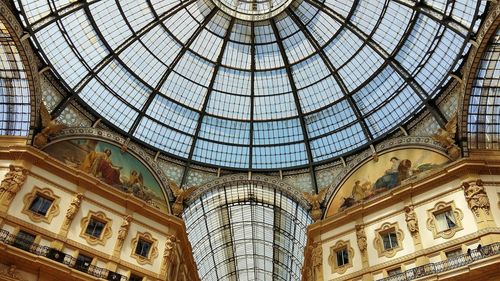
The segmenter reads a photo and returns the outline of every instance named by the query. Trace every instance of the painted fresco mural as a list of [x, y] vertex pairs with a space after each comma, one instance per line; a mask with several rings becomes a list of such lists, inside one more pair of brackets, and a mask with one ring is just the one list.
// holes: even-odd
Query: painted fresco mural
[[377, 162], [372, 160], [363, 164], [350, 175], [339, 188], [329, 206], [327, 216], [330, 216], [356, 204], [372, 197], [378, 194], [396, 187], [407, 181], [421, 177], [449, 162], [447, 157], [436, 152], [424, 149], [402, 149], [380, 155]]
[[107, 184], [133, 195], [147, 202], [151, 205], [163, 211], [168, 212], [168, 209], [164, 195], [159, 184], [148, 168], [130, 153], [122, 151], [118, 146], [109, 143], [91, 139], [74, 139], [54, 143], [45, 148], [44, 151], [69, 166], [76, 168], [94, 176]]

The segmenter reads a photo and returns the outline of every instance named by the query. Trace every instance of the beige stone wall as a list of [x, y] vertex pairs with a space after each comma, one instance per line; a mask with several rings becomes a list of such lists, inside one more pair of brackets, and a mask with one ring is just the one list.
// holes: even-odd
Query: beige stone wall
[[[162, 213], [130, 196], [85, 175], [74, 178], [74, 171], [52, 159], [36, 161], [28, 160], [10, 160], [2, 159], [0, 163], [0, 180], [4, 179], [11, 164], [28, 169], [28, 175], [21, 188], [7, 207], [0, 211], [0, 228], [14, 235], [22, 229], [37, 236], [35, 243], [44, 246], [56, 248], [75, 257], [80, 253], [94, 257], [93, 265], [127, 276], [133, 273], [147, 278], [143, 280], [165, 280], [169, 275], [169, 280], [182, 280], [184, 274], [188, 280], [197, 280], [197, 273], [182, 219]], [[49, 191], [59, 199], [53, 203], [59, 210], [49, 222], [33, 219], [33, 212], [25, 210], [31, 201], [27, 199], [35, 188]], [[106, 226], [111, 230], [102, 243], [89, 240], [82, 233], [85, 229], [84, 220], [90, 213], [103, 213], [107, 221]], [[154, 241], [149, 260], [133, 257], [138, 234], [145, 234]], [[82, 193], [80, 206], [66, 232], [63, 226], [66, 219], [66, 214], [76, 193]], [[117, 251], [118, 233], [124, 219], [127, 215], [131, 217], [127, 234], [123, 242], [121, 250]], [[15, 254], [20, 251], [27, 260], [37, 259], [37, 264], [54, 262], [44, 257], [35, 257], [12, 246], [5, 245], [7, 252]], [[165, 259], [167, 237], [174, 236], [176, 241], [171, 251], [171, 256], [175, 258], [171, 273], [168, 264], [173, 260]], [[37, 270], [35, 264], [25, 265], [16, 260], [13, 264], [28, 272]], [[57, 264], [62, 268], [60, 274], [64, 275], [67, 270], [75, 271], [66, 265]], [[0, 158], [9, 154], [2, 154], [0, 147]], [[93, 278], [84, 274], [82, 278]], [[25, 147], [29, 150], [36, 152], [33, 148]], [[58, 169], [50, 169], [53, 164]]]
[[[476, 161], [465, 159], [460, 162], [450, 164], [444, 171], [438, 172], [420, 180], [390, 191], [360, 205], [353, 206], [343, 212], [315, 223], [309, 228], [308, 239], [308, 245], [314, 242], [320, 244], [322, 249], [322, 266], [323, 280], [376, 280], [387, 277], [387, 271], [399, 267], [403, 271], [424, 265], [428, 263], [436, 263], [447, 259], [446, 252], [458, 248], [462, 253], [466, 253], [469, 248], [474, 249], [480, 244], [485, 245], [500, 241], [500, 171], [493, 169], [490, 174], [477, 173]], [[435, 217], [431, 214], [442, 202], [451, 206], [457, 211], [457, 217], [460, 221], [461, 227], [457, 226], [451, 234], [434, 234], [428, 220]], [[401, 248], [392, 255], [380, 255], [376, 247], [375, 239], [379, 230], [385, 224], [396, 225], [402, 233]], [[464, 192], [463, 182], [467, 182], [472, 185], [476, 184], [477, 180], [482, 180], [484, 188], [488, 196], [490, 207], [490, 216], [481, 210], [479, 215], [472, 210]], [[354, 251], [354, 255], [350, 257], [352, 261], [352, 267], [348, 267], [343, 273], [333, 272], [332, 267], [332, 262], [329, 258], [332, 248], [340, 240], [349, 241]], [[414, 236], [407, 226], [405, 208], [409, 205], [413, 205], [418, 221], [418, 235]], [[360, 224], [364, 225], [367, 247], [366, 251], [367, 261], [363, 264], [363, 256], [358, 245], [355, 227]], [[488, 164], [482, 162], [480, 170], [488, 170]], [[500, 256], [492, 260], [500, 264]]]

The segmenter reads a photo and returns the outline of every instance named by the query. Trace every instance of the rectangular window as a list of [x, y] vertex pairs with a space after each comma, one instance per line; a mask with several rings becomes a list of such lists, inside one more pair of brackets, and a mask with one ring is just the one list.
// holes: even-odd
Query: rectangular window
[[437, 213], [435, 214], [436, 222], [437, 227], [439, 232], [444, 231], [455, 228], [457, 226], [455, 218], [451, 210], [448, 210], [443, 212]]
[[137, 243], [135, 254], [136, 254], [143, 257], [148, 258], [150, 249], [151, 249], [152, 243], [143, 239], [140, 238]]
[[85, 233], [89, 235], [99, 239], [105, 226], [105, 223], [101, 222], [102, 221], [97, 220], [92, 217], [89, 221], [86, 229]]
[[36, 196], [31, 203], [30, 207], [29, 205], [29, 210], [34, 213], [38, 214], [42, 216], [46, 216], [47, 213], [51, 206], [53, 202], [53, 199], [49, 199], [44, 197], [37, 194]]
[[132, 273], [129, 278], [128, 280], [131, 281], [142, 281], [143, 279], [143, 277], [136, 275]]
[[462, 250], [460, 249], [456, 249], [454, 250], [453, 250], [445, 252], [445, 254], [447, 258], [447, 259], [451, 259], [459, 256], [462, 255]]
[[74, 268], [78, 270], [83, 272], [87, 272], [91, 264], [93, 259], [92, 257], [81, 254], [79, 254], [76, 260]]
[[397, 235], [396, 234], [393, 230], [392, 232], [388, 232], [383, 234], [381, 234], [383, 242], [384, 250], [389, 250], [398, 247]]
[[30, 233], [20, 230], [17, 234], [14, 241], [13, 246], [22, 249], [26, 251], [30, 251], [31, 247], [33, 244], [36, 237], [36, 236]]
[[388, 270], [387, 271], [388, 277], [396, 276], [397, 275], [402, 273], [402, 271], [400, 267], [396, 268], [395, 268]]
[[349, 263], [349, 260], [347, 248], [342, 248], [344, 249], [341, 249], [336, 252], [337, 258], [337, 266], [339, 266], [339, 267]]

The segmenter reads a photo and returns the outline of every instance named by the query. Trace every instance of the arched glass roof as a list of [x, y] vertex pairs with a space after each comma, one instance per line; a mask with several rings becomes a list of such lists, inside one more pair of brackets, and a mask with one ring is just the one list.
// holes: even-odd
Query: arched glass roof
[[266, 184], [249, 181], [240, 181], [222, 185], [204, 194], [189, 204], [183, 214], [201, 280], [277, 280], [281, 281], [294, 280], [301, 280], [301, 269], [304, 257], [304, 249], [306, 242], [306, 227], [313, 222], [306, 209], [286, 194]]
[[[424, 108], [438, 115], [432, 101], [451, 72], [456, 70], [467, 47], [468, 38], [478, 26], [478, 16], [484, 9], [487, 1], [466, 1], [354, 0], [348, 1], [294, 0], [252, 1], [202, 0], [48, 1], [15, 1], [34, 43], [47, 63], [71, 93], [69, 99], [77, 99], [116, 129], [143, 143], [189, 162], [241, 169], [279, 169], [314, 165], [350, 153], [382, 138]], [[67, 103], [67, 99], [52, 112], [57, 115]]]

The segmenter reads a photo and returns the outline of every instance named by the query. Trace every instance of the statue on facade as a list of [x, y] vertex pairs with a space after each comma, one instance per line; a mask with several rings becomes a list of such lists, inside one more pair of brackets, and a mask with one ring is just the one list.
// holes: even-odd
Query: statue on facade
[[128, 233], [128, 232], [130, 225], [131, 220], [132, 222], [132, 217], [129, 215], [128, 215], [123, 218], [122, 223], [118, 232], [117, 241], [117, 243], [115, 247], [115, 251], [120, 251], [122, 247], [124, 241]]
[[482, 180], [478, 179], [474, 184], [469, 184], [468, 182], [464, 182], [462, 185], [464, 192], [466, 200], [468, 203], [469, 208], [473, 211], [476, 216], [480, 216], [479, 211], [481, 208], [485, 213], [489, 215], [490, 205], [487, 194], [484, 187]]
[[419, 231], [418, 226], [418, 221], [417, 216], [414, 210], [414, 206], [412, 205], [408, 205], [407, 207], [406, 205], [404, 209], [405, 213], [405, 220], [407, 224], [408, 229], [412, 236], [413, 236], [417, 235]]
[[173, 205], [172, 206], [172, 211], [175, 216], [181, 217], [184, 209], [184, 201], [195, 189], [195, 187], [191, 187], [187, 189], [182, 189], [178, 187], [175, 183], [170, 182], [170, 184], [169, 185], [176, 199]]
[[364, 225], [356, 225], [356, 232], [357, 242], [360, 252], [364, 253], [366, 251], [367, 247], [367, 240], [366, 235], [364, 229]]
[[14, 198], [15, 196], [20, 190], [22, 186], [27, 179], [28, 171], [22, 167], [15, 166], [13, 165], [9, 165], [9, 172], [7, 172], [4, 178], [0, 184], [0, 200], [3, 204], [8, 206]]
[[455, 137], [457, 129], [457, 125], [458, 117], [457, 112], [451, 117], [449, 121], [445, 126], [445, 128], [439, 128], [436, 133], [432, 137], [434, 140], [444, 146], [447, 150], [448, 154], [452, 160], [457, 160], [460, 156], [460, 149], [455, 143]]
[[321, 219], [323, 214], [323, 210], [321, 209], [321, 205], [324, 201], [327, 189], [325, 188], [318, 193], [316, 194], [312, 194], [307, 192], [303, 192], [303, 195], [305, 198], [311, 205], [312, 206], [310, 212], [311, 216], [314, 221], [317, 221]]
[[67, 210], [66, 212], [65, 219], [63, 225], [64, 229], [67, 229], [71, 223], [74, 217], [78, 211], [80, 207], [82, 198], [83, 198], [83, 194], [82, 193], [79, 193], [75, 194], [71, 201], [70, 206]]
[[60, 124], [53, 120], [44, 103], [41, 103], [40, 108], [40, 114], [42, 125], [42, 129], [40, 133], [36, 134], [33, 141], [33, 146], [40, 148], [46, 145], [48, 142], [49, 137], [58, 133], [66, 127], [62, 124]]
[[174, 258], [174, 254], [177, 240], [175, 236], [171, 235], [168, 235], [166, 239], [164, 252], [163, 253], [163, 259], [161, 269], [161, 273], [162, 275], [166, 275], [171, 263]]
[[323, 276], [322, 261], [323, 258], [322, 247], [321, 243], [314, 243], [312, 247], [311, 256], [311, 262], [313, 270], [312, 269], [313, 280], [323, 280]]

